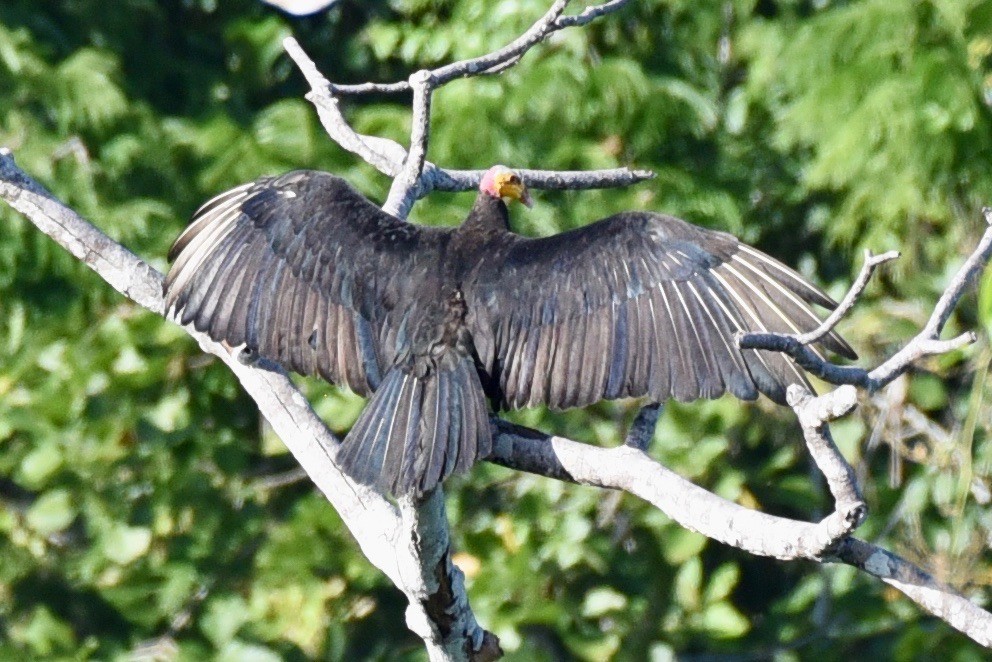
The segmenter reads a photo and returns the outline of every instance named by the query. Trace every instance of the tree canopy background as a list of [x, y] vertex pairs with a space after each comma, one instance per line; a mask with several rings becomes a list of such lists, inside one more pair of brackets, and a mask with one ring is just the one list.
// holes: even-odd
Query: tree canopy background
[[[436, 96], [430, 159], [445, 166], [480, 168], [499, 162], [521, 167], [579, 169], [629, 165], [655, 169], [658, 179], [620, 191], [540, 194], [536, 209], [513, 213], [520, 232], [547, 235], [627, 208], [663, 211], [738, 234], [842, 295], [865, 249], [904, 251], [841, 330], [872, 365], [922, 324], [949, 274], [981, 233], [979, 207], [992, 201], [992, 4], [978, 0], [724, 1], [639, 0], [612, 17], [559, 34], [502, 75], [455, 82]], [[0, 229], [0, 658], [114, 659], [154, 640], [183, 659], [419, 659], [422, 648], [403, 623], [404, 598], [362, 556], [330, 506], [306, 481], [280, 481], [296, 465], [222, 364], [204, 356], [180, 330], [129, 303], [5, 206]], [[401, 79], [417, 68], [488, 52], [518, 36], [546, 7], [538, 0], [343, 0], [322, 15], [297, 20], [258, 2], [175, 1], [9, 0], [0, 5], [0, 144], [61, 199], [161, 270], [168, 247], [199, 202], [237, 183], [298, 167], [339, 173], [378, 201], [389, 182], [325, 137], [280, 40], [293, 33], [335, 83]], [[744, 657], [917, 659], [982, 659], [978, 647], [876, 581], [845, 568], [758, 559], [688, 532], [635, 499], [482, 465], [447, 484], [452, 530], [476, 615], [516, 659], [740, 659]], [[992, 579], [992, 460], [988, 333], [992, 332], [992, 278], [988, 277], [948, 330], [981, 329], [978, 345], [928, 363], [833, 428], [839, 445], [861, 471], [872, 512], [859, 534], [884, 543], [980, 601], [988, 601]], [[727, 399], [666, 407], [652, 452], [668, 466], [725, 497], [778, 514], [815, 519], [829, 507], [829, 496], [810, 465], [790, 411]], [[591, 443], [616, 444], [635, 413], [630, 403], [605, 403], [580, 412], [523, 411], [514, 419]], [[409, 129], [408, 97], [352, 99], [345, 110], [357, 130], [403, 141]], [[331, 428], [344, 433], [360, 410], [361, 399], [309, 380], [304, 387]], [[458, 224], [474, 196], [435, 193], [414, 208], [413, 221]], [[923, 433], [905, 439], [899, 431], [906, 410], [923, 414]]]

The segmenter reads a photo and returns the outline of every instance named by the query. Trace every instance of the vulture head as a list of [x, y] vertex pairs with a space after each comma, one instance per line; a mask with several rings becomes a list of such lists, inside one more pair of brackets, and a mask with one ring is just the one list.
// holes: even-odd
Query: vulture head
[[480, 191], [498, 199], [511, 200], [517, 200], [529, 208], [533, 206], [533, 201], [521, 177], [514, 171], [503, 165], [495, 165], [486, 171], [480, 183]]

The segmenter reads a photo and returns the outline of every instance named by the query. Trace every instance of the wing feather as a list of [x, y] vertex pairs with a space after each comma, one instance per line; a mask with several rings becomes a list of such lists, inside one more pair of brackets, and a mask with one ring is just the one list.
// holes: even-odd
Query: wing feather
[[180, 320], [234, 346], [246, 343], [263, 356], [305, 374], [316, 374], [368, 396], [385, 366], [379, 362], [391, 362], [398, 348], [384, 352], [378, 339], [396, 335], [391, 305], [405, 294], [388, 288], [418, 288], [423, 269], [415, 267], [417, 258], [433, 264], [451, 231], [413, 226], [380, 210], [339, 178], [321, 172], [297, 171], [278, 177], [268, 177], [228, 190], [203, 204], [169, 253], [173, 264], [165, 283], [166, 303]]
[[[546, 404], [555, 408], [582, 406], [602, 399], [647, 395], [658, 401], [671, 397], [684, 401], [730, 393], [747, 400], [761, 392], [782, 403], [789, 383], [807, 383], [801, 369], [781, 354], [739, 349], [734, 336], [738, 332], [769, 331], [800, 333], [816, 328], [821, 320], [811, 306], [836, 306], [828, 296], [783, 264], [725, 233], [703, 229], [665, 215], [628, 212], [579, 229], [540, 240], [513, 236], [484, 260], [472, 274], [466, 294], [468, 305], [485, 311], [474, 316], [473, 334], [492, 338], [491, 359], [483, 360], [483, 369], [493, 368], [503, 404], [512, 407]], [[839, 335], [831, 332], [821, 341], [823, 347], [853, 359], [855, 353]]]

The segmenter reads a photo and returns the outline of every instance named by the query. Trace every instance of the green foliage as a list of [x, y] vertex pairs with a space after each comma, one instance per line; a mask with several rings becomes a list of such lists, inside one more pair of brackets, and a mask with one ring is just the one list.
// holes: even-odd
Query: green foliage
[[[549, 168], [650, 167], [658, 179], [626, 190], [544, 195], [531, 214], [514, 213], [522, 232], [549, 234], [627, 208], [661, 210], [737, 233], [841, 292], [864, 248], [904, 250], [904, 265], [888, 272], [843, 330], [870, 365], [911, 335], [981, 229], [978, 207], [991, 201], [992, 8], [980, 0], [720, 1], [647, 0], [581, 30], [564, 31], [500, 75], [458, 81], [438, 93], [429, 158], [447, 166], [481, 168], [495, 162]], [[2, 207], [0, 244], [0, 659], [122, 659], [132, 651], [174, 651], [178, 659], [423, 659], [417, 640], [404, 626], [402, 597], [364, 559], [331, 507], [306, 484], [273, 481], [296, 465], [228, 373], [174, 327], [128, 303], [17, 215]], [[13, 148], [19, 164], [86, 217], [158, 267], [192, 209], [216, 192], [266, 173], [307, 166], [335, 171], [378, 200], [389, 182], [327, 140], [304, 96], [303, 80], [280, 50], [282, 36], [294, 33], [330, 77], [340, 82], [402, 79], [415, 69], [485, 52], [512, 40], [547, 8], [539, 0], [342, 2], [324, 16], [295, 20], [254, 1], [123, 2], [11, 0], [0, 6], [0, 143]], [[481, 466], [448, 486], [453, 533], [476, 613], [515, 659], [664, 659], [696, 653], [831, 659], [979, 658], [976, 647], [881, 585], [847, 569], [777, 563], [712, 543], [632, 498]], [[985, 276], [978, 299], [967, 299], [948, 332], [985, 329], [982, 345], [923, 365], [891, 409], [840, 422], [833, 435], [864, 474], [873, 514], [862, 533], [918, 561], [981, 602], [989, 600], [990, 479], [988, 333], [992, 326], [992, 277]], [[766, 402], [746, 406], [727, 400], [665, 407], [653, 451], [666, 465], [729, 499], [774, 513], [816, 520], [831, 506], [788, 417]], [[615, 445], [634, 414], [630, 403], [604, 403], [580, 412], [517, 411], [512, 419], [592, 443]], [[357, 129], [403, 141], [410, 127], [406, 99], [375, 98], [342, 104]], [[345, 432], [361, 407], [360, 398], [305, 380], [304, 389], [334, 430]], [[412, 216], [423, 223], [457, 224], [473, 196], [437, 194], [417, 204]], [[950, 434], [901, 438], [890, 417], [910, 405]], [[889, 484], [889, 455], [903, 458], [895, 487]]]
[[788, 17], [772, 22], [757, 22], [742, 32], [741, 49], [753, 62], [745, 93], [752, 101], [767, 106], [775, 122], [771, 141], [785, 153], [807, 152], [800, 181], [808, 195], [815, 192], [843, 193], [827, 231], [829, 238], [849, 244], [861, 236], [875, 244], [902, 245], [912, 223], [922, 216], [941, 230], [953, 223], [956, 204], [972, 208], [992, 195], [992, 182], [986, 168], [974, 166], [989, 159], [987, 102], [992, 88], [988, 62], [992, 13], [987, 3], [978, 1], [950, 2], [939, 0], [896, 3], [872, 0], [838, 7], [809, 18]]

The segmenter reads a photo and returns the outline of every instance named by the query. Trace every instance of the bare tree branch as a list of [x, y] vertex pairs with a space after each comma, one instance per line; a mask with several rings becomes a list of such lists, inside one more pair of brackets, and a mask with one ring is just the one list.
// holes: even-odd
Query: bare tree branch
[[[631, 0], [613, 0], [588, 7], [577, 15], [569, 16], [562, 15], [570, 0], [556, 0], [550, 9], [520, 37], [501, 49], [482, 56], [449, 64], [430, 71], [436, 87], [458, 78], [475, 75], [498, 73], [516, 64], [528, 50], [546, 39], [552, 33], [568, 27], [584, 26], [596, 19], [616, 11], [628, 4]], [[390, 83], [366, 83], [350, 85], [340, 84], [330, 84], [329, 89], [332, 95], [350, 95], [376, 93], [403, 93], [415, 88], [414, 82], [409, 80]]]
[[630, 445], [602, 448], [516, 426], [494, 418], [494, 449], [488, 460], [506, 467], [580, 484], [626, 491], [649, 502], [684, 527], [713, 539], [752, 553], [784, 560], [819, 559], [827, 549], [850, 530], [846, 514], [835, 513], [816, 524], [792, 520], [755, 511], [726, 500], [688, 481], [651, 458], [642, 450]]
[[796, 336], [776, 333], [738, 334], [739, 345], [745, 349], [761, 349], [786, 353], [805, 369], [832, 384], [850, 384], [860, 387], [873, 394], [907, 371], [915, 361], [925, 356], [941, 354], [961, 348], [976, 341], [975, 334], [968, 332], [949, 340], [940, 340], [939, 336], [956, 305], [967, 289], [992, 258], [992, 208], [987, 207], [982, 210], [987, 227], [977, 246], [956, 273], [936, 305], [928, 321], [921, 331], [889, 359], [872, 370], [835, 365], [821, 358]]
[[410, 76], [410, 82], [414, 91], [412, 110], [412, 125], [410, 149], [405, 158], [399, 175], [394, 179], [383, 209], [388, 212], [401, 218], [406, 218], [414, 202], [423, 195], [418, 189], [424, 167], [430, 132], [430, 114], [433, 91], [435, 83], [432, 72], [422, 70]]
[[[544, 190], [578, 190], [624, 187], [655, 177], [654, 173], [646, 170], [631, 170], [627, 168], [606, 169], [591, 171], [555, 171], [513, 168], [526, 182], [529, 188]], [[465, 191], [477, 189], [485, 170], [441, 170], [436, 168], [430, 175], [434, 177], [433, 190], [455, 192]]]
[[816, 343], [834, 329], [839, 322], [853, 307], [864, 291], [876, 268], [885, 263], [896, 259], [901, 255], [896, 251], [891, 251], [875, 257], [870, 251], [865, 251], [865, 262], [857, 278], [837, 307], [821, 324], [818, 328], [808, 333], [794, 336], [801, 344], [806, 345]]
[[[850, 537], [865, 517], [865, 504], [851, 468], [832, 441], [827, 423], [856, 406], [855, 388], [842, 387], [817, 398], [800, 388], [790, 390], [789, 401], [801, 424], [810, 453], [825, 476], [835, 500], [835, 510], [816, 524], [771, 516], [722, 499], [665, 468], [646, 453], [661, 406], [650, 405], [641, 410], [624, 445], [607, 450], [517, 427], [494, 418], [493, 462], [558, 479], [630, 492], [650, 502], [687, 528], [746, 551], [785, 560], [838, 561], [852, 565], [895, 586], [916, 602], [982, 644], [989, 645], [992, 616], [900, 558]], [[418, 500], [402, 499], [397, 507], [369, 487], [353, 484], [334, 463], [338, 442], [283, 373], [246, 365], [223, 346], [187, 326], [186, 331], [231, 368], [284, 442], [339, 513], [370, 561], [379, 568], [408, 596], [407, 625], [423, 639], [432, 660], [493, 659], [501, 654], [497, 639], [478, 625], [468, 603], [461, 574], [451, 563], [451, 544], [441, 488]], [[313, 89], [308, 94], [331, 138], [394, 180], [384, 209], [405, 218], [414, 202], [433, 190], [460, 191], [477, 187], [483, 171], [445, 170], [427, 161], [432, 93], [437, 87], [459, 77], [496, 73], [518, 62], [525, 53], [559, 29], [586, 24], [625, 5], [630, 0], [610, 0], [570, 17], [563, 14], [569, 0], [559, 0], [518, 39], [487, 55], [412, 74], [406, 82], [341, 86], [329, 82], [292, 38], [283, 43]], [[162, 275], [54, 199], [16, 167], [9, 152], [0, 152], [0, 196], [128, 297], [156, 313], [163, 314]], [[740, 346], [786, 352], [804, 367], [836, 384], [852, 384], [873, 392], [902, 373], [921, 355], [950, 351], [974, 340], [970, 333], [945, 341], [938, 336], [969, 281], [984, 267], [992, 253], [992, 227], [942, 296], [924, 330], [888, 361], [872, 371], [836, 366], [819, 359], [806, 345], [829, 331], [857, 300], [875, 267], [891, 256], [870, 257], [841, 306], [813, 335], [798, 337], [767, 334], [742, 336]], [[414, 91], [410, 150], [393, 141], [357, 133], [342, 115], [335, 94]], [[628, 185], [654, 175], [622, 168], [588, 173], [520, 170], [528, 185], [537, 189], [573, 189]]]
[[804, 386], [793, 385], [788, 388], [787, 398], [799, 421], [811, 456], [826, 480], [835, 502], [835, 511], [848, 527], [840, 536], [850, 535], [867, 517], [867, 508], [853, 469], [836, 447], [829, 430], [828, 423], [847, 414], [857, 406], [857, 394], [855, 389], [847, 384], [824, 396], [813, 397]]
[[327, 92], [329, 84], [327, 80], [293, 38], [286, 38], [283, 43], [285, 50], [295, 62], [312, 88], [312, 92], [306, 96], [315, 105], [320, 119], [329, 136], [345, 149], [355, 154], [384, 174], [394, 176], [398, 174], [402, 163], [406, 156], [406, 151], [397, 143], [391, 140], [361, 135], [354, 131], [347, 122], [338, 107], [336, 99]]
[[[684, 479], [655, 461], [640, 450], [627, 445], [604, 449], [518, 427], [500, 420], [494, 420], [494, 451], [488, 460], [507, 467], [580, 484], [622, 490], [643, 498], [684, 527], [713, 539], [755, 554], [786, 560], [802, 559], [846, 563], [886, 581], [930, 613], [940, 618], [982, 645], [992, 646], [992, 615], [910, 563], [880, 548], [850, 537], [854, 512], [839, 509], [818, 523], [807, 523], [769, 515], [730, 502]], [[889, 565], [881, 565], [883, 557]]]
[[432, 71], [438, 86], [458, 78], [484, 73], [508, 61], [517, 59], [531, 48], [544, 40], [555, 29], [554, 25], [571, 0], [555, 0], [550, 9], [521, 36], [503, 48], [482, 56], [449, 64]]
[[[415, 201], [434, 190], [468, 190], [478, 185], [482, 173], [461, 174], [447, 173], [426, 161], [430, 129], [430, 112], [432, 96], [437, 88], [457, 78], [498, 72], [516, 64], [527, 51], [556, 31], [571, 26], [584, 25], [597, 18], [619, 9], [630, 0], [615, 0], [588, 8], [577, 16], [567, 17], [561, 16], [570, 0], [555, 0], [550, 9], [521, 36], [503, 48], [479, 57], [453, 63], [431, 70], [417, 71], [404, 83], [345, 86], [332, 84], [322, 75], [293, 38], [284, 40], [285, 49], [301, 69], [313, 89], [307, 97], [315, 104], [322, 122], [333, 139], [394, 179], [383, 210], [405, 219]], [[395, 142], [360, 135], [349, 126], [338, 109], [335, 94], [363, 92], [401, 92], [413, 90], [412, 127], [409, 153]], [[595, 173], [544, 173], [523, 171], [522, 176], [531, 188], [544, 188], [545, 181], [555, 188], [574, 189], [590, 187], [620, 186], [651, 177], [653, 173], [620, 169]]]
[[[333, 93], [336, 88], [328, 82], [295, 40], [290, 37], [283, 42], [287, 52], [301, 70], [312, 88], [306, 97], [315, 105], [322, 123], [329, 136], [347, 150], [355, 154], [383, 173], [395, 179], [384, 209], [404, 218], [416, 200], [435, 190], [455, 192], [477, 189], [485, 170], [453, 170], [443, 169], [425, 159], [427, 147], [429, 112], [428, 96], [433, 90], [421, 92], [415, 99], [421, 98], [414, 112], [412, 144], [418, 146], [413, 160], [408, 159], [407, 150], [393, 140], [359, 134], [354, 131], [342, 114]], [[654, 177], [654, 172], [624, 168], [589, 171], [552, 171], [515, 168], [531, 188], [547, 190], [575, 190], [625, 186]], [[429, 83], [436, 86], [429, 73], [418, 72], [420, 83], [426, 90]], [[414, 179], [411, 173], [419, 167], [418, 178]], [[406, 164], [410, 169], [402, 176]]]
[[[885, 560], [899, 558], [846, 536], [851, 529], [851, 511], [840, 508], [818, 523], [799, 522], [754, 511], [718, 497], [673, 473], [633, 445], [604, 449], [518, 427], [495, 418], [493, 463], [575, 483], [624, 490], [645, 499], [687, 528], [752, 553], [783, 559], [838, 560], [885, 579], [921, 606], [984, 645], [988, 645], [992, 616], [903, 560], [893, 561], [885, 576], [874, 552], [885, 554]], [[498, 641], [476, 625], [465, 602], [461, 576], [451, 565], [443, 513], [443, 498], [439, 489], [420, 504], [403, 504], [399, 510], [371, 489], [351, 483], [336, 467], [333, 460], [338, 442], [285, 375], [243, 365], [224, 347], [187, 327], [187, 331], [209, 352], [219, 356], [231, 368], [310, 477], [337, 509], [369, 560], [380, 569], [410, 598], [407, 621], [418, 634], [430, 633], [425, 641], [432, 659], [494, 659], [498, 654]], [[162, 313], [161, 274], [62, 205], [16, 167], [8, 151], [0, 153], [0, 196], [128, 297], [155, 312]], [[818, 400], [815, 406], [825, 418], [841, 414], [842, 398]], [[448, 616], [441, 622], [459, 624], [450, 630], [426, 628], [442, 611]], [[464, 654], [466, 644], [480, 647]], [[643, 425], [653, 416], [647, 412]]]
[[978, 643], [992, 649], [992, 615], [906, 560], [879, 547], [855, 538], [846, 538], [828, 560], [835, 560], [857, 568], [881, 580], [900, 591], [928, 612], [940, 618]]
[[562, 16], [556, 19], [554, 25], [555, 30], [562, 29], [567, 27], [582, 26], [600, 17], [613, 12], [621, 8], [629, 2], [629, 0], [611, 0], [601, 4], [588, 7], [579, 14], [572, 16]]
[[625, 445], [644, 451], [648, 448], [655, 432], [657, 422], [662, 410], [662, 405], [659, 403], [651, 403], [641, 408], [636, 417], [633, 423], [625, 441]]
[[[479, 628], [466, 602], [459, 572], [451, 565], [446, 534], [442, 537], [429, 521], [410, 526], [411, 514], [401, 512], [381, 495], [369, 487], [355, 484], [338, 469], [334, 461], [339, 442], [284, 373], [246, 366], [225, 346], [188, 326], [182, 328], [198, 341], [203, 350], [224, 360], [308, 475], [335, 508], [371, 563], [383, 571], [410, 601], [406, 620], [423, 637], [433, 660], [486, 658], [499, 647], [494, 636]], [[157, 314], [164, 315], [163, 275], [56, 200], [18, 168], [8, 150], [0, 150], [0, 197], [82, 261], [128, 298]], [[440, 491], [424, 506], [438, 517], [443, 517], [443, 496]], [[447, 615], [449, 629], [442, 631], [432, 618], [440, 607]], [[431, 532], [426, 541], [421, 535], [426, 529]], [[423, 624], [435, 624], [429, 633]]]

